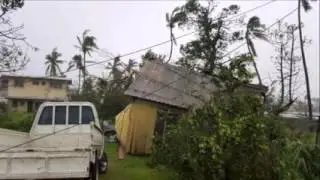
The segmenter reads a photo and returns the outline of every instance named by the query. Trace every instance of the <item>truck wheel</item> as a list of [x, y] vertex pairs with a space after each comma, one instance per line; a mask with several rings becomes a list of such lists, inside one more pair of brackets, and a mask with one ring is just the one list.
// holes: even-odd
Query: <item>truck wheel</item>
[[99, 161], [96, 155], [95, 159], [95, 163], [90, 163], [90, 170], [89, 177], [84, 180], [99, 180]]
[[105, 174], [107, 172], [108, 166], [108, 159], [106, 153], [103, 153], [103, 154], [99, 161], [99, 173], [101, 174]]

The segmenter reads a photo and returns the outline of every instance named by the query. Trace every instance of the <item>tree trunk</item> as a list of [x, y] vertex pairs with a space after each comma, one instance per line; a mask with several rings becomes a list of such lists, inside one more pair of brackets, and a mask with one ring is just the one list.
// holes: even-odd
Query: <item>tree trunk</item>
[[248, 51], [253, 61], [252, 61], [256, 74], [258, 79], [259, 85], [262, 85], [262, 82], [260, 74], [258, 70], [257, 65], [255, 61], [254, 56], [253, 56], [249, 46], [248, 42], [247, 40], [247, 45]]
[[290, 58], [290, 62], [289, 77], [289, 91], [288, 89], [289, 93], [288, 91], [289, 95], [289, 101], [292, 101], [292, 80], [293, 76], [292, 78], [293, 74], [293, 63], [294, 47], [295, 40], [294, 33], [294, 29], [292, 26], [292, 31], [290, 32], [292, 36], [291, 52]]
[[306, 88], [307, 94], [308, 112], [308, 119], [311, 120], [312, 120], [312, 110], [311, 97], [310, 88], [308, 72], [307, 67], [305, 55], [304, 48], [303, 38], [302, 34], [301, 19], [301, 0], [298, 0], [298, 26], [299, 32], [300, 46], [302, 59], [304, 71], [305, 77]]
[[79, 82], [78, 93], [80, 96], [81, 88], [81, 69], [79, 69], [78, 80]]
[[166, 63], [169, 63], [171, 59], [173, 48], [173, 39], [172, 28], [170, 28], [170, 33], [171, 45], [169, 57]]
[[282, 105], [284, 101], [284, 95], [285, 89], [284, 80], [285, 82], [284, 78], [283, 65], [283, 44], [279, 45], [281, 46], [280, 49], [280, 71], [281, 87], [281, 92], [280, 101], [280, 105]]
[[84, 89], [86, 77], [86, 52], [83, 52], [83, 82], [82, 86]]

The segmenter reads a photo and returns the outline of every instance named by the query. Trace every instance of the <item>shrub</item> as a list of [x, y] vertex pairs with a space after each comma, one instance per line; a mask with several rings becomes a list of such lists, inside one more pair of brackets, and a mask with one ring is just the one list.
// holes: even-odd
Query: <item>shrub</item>
[[0, 116], [0, 128], [3, 128], [15, 130], [24, 132], [28, 132], [30, 129], [32, 125], [33, 121], [33, 116], [31, 113], [21, 112], [11, 112], [7, 114], [5, 114]]
[[199, 180], [216, 179], [244, 179], [248, 180], [253, 179], [278, 179], [281, 169], [279, 165], [281, 158], [282, 148], [286, 142], [286, 132], [281, 123], [275, 119], [263, 116], [261, 103], [257, 98], [245, 95], [231, 94], [227, 96], [219, 95], [201, 109], [194, 110], [190, 113], [186, 115], [175, 125], [168, 126], [164, 140], [159, 137], [155, 138], [151, 162], [155, 164], [161, 164], [171, 168], [178, 173], [181, 179]]

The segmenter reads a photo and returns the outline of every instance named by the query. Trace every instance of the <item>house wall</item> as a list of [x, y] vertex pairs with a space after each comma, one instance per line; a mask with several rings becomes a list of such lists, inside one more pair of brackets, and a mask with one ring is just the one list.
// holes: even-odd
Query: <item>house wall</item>
[[50, 86], [50, 81], [48, 80], [42, 80], [34, 79], [36, 80], [30, 79], [24, 79], [24, 82], [22, 88], [21, 86], [17, 86], [15, 85], [15, 81], [14, 79], [10, 79], [8, 83], [7, 94], [8, 97], [22, 98], [37, 99], [49, 99], [53, 98], [66, 99], [67, 97], [68, 86], [66, 82], [58, 82], [61, 83], [61, 88], [57, 88], [53, 87]]
[[[39, 106], [44, 100], [35, 100], [17, 99], [8, 99], [8, 101], [7, 105], [10, 111], [20, 111], [33, 112], [37, 111], [37, 110]], [[28, 103], [30, 103], [30, 108], [28, 108]]]
[[150, 105], [156, 108], [157, 110], [157, 118], [155, 126], [155, 132], [161, 134], [164, 132], [167, 124], [174, 123], [181, 118], [182, 114], [187, 111], [186, 110], [186, 109], [179, 108], [177, 107], [171, 106], [164, 104], [154, 102], [136, 98], [134, 98], [131, 100], [135, 102], [144, 103]]

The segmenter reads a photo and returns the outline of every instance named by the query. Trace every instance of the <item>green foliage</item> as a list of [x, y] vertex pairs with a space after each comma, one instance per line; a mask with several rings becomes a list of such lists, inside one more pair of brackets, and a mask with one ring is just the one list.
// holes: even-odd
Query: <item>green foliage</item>
[[25, 132], [29, 132], [33, 122], [33, 115], [29, 113], [23, 112], [9, 112], [11, 113], [5, 114], [0, 116], [0, 128], [3, 128], [15, 130]]
[[207, 179], [258, 179], [262, 180], [277, 179], [318, 179], [320, 170], [319, 159], [319, 148], [305, 144], [312, 142], [308, 140], [303, 143], [298, 139], [306, 139], [307, 135], [299, 136], [287, 129], [284, 122], [273, 116], [262, 116], [262, 106], [258, 99], [251, 96], [235, 94], [224, 95], [218, 94], [211, 102], [207, 104], [201, 109], [194, 110], [190, 113], [184, 116], [177, 124], [168, 126], [164, 139], [157, 135], [154, 141], [153, 152], [151, 160], [151, 165], [163, 165], [174, 170], [179, 175], [181, 179]]
[[273, 168], [277, 163], [278, 156], [271, 152], [277, 150], [282, 140], [281, 133], [275, 128], [271, 128], [270, 123], [272, 119], [261, 116], [260, 105], [258, 100], [252, 97], [244, 95], [219, 95], [211, 102], [201, 109], [195, 110], [180, 120], [177, 125], [169, 126], [164, 141], [156, 138], [154, 152], [152, 161], [172, 168], [179, 173], [182, 179], [276, 179], [277, 175], [277, 171]]
[[196, 31], [197, 38], [189, 42], [185, 45], [181, 46], [181, 52], [184, 57], [179, 60], [178, 64], [192, 69], [196, 68], [208, 75], [214, 75], [217, 68], [217, 64], [222, 61], [228, 46], [243, 39], [243, 32], [231, 28], [235, 26], [241, 26], [241, 21], [237, 19], [231, 21], [227, 19], [239, 12], [240, 7], [236, 5], [230, 5], [229, 7], [223, 8], [220, 12], [216, 13], [216, 4], [213, 2], [208, 0], [206, 4], [196, 0], [189, 0], [186, 4], [182, 6], [175, 12], [175, 16], [172, 17], [173, 23], [182, 28], [194, 28]]

